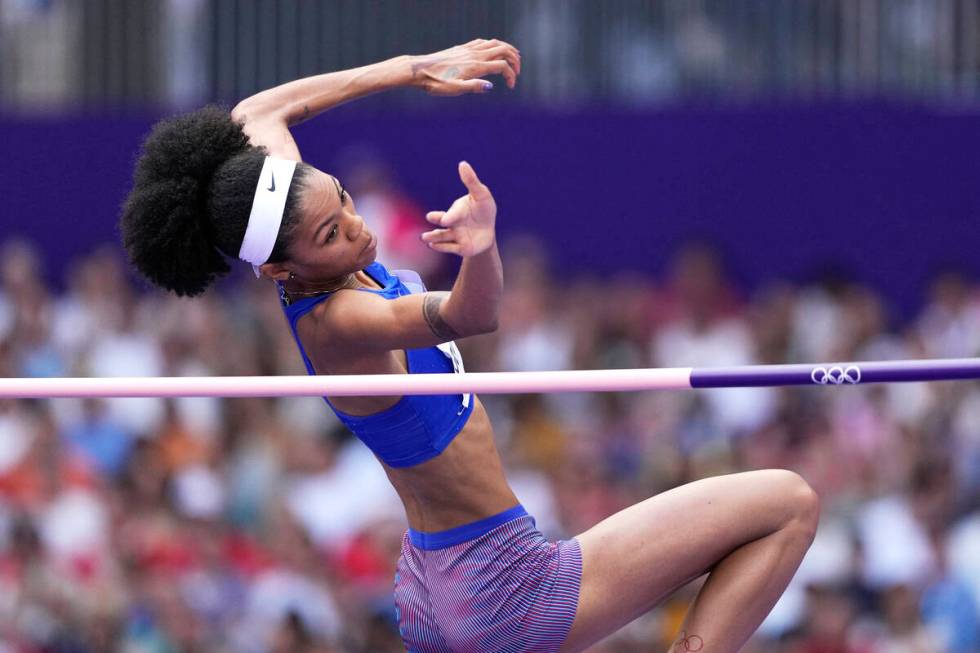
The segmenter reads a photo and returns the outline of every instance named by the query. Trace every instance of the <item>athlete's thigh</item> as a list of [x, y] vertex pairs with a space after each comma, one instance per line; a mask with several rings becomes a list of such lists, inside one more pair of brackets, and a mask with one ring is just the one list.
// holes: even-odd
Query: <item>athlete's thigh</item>
[[705, 573], [718, 561], [737, 547], [776, 531], [793, 518], [793, 493], [808, 491], [808, 487], [797, 474], [783, 470], [759, 470], [699, 480], [664, 492], [613, 515], [577, 537], [581, 546], [583, 562], [581, 588], [576, 618], [562, 651], [577, 651], [604, 637], [648, 611], [677, 588]]

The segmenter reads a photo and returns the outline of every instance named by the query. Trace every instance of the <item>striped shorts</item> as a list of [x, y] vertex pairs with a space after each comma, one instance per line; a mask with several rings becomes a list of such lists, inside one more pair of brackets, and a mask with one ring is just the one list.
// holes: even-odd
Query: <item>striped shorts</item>
[[582, 570], [581, 550], [576, 540], [549, 542], [536, 528], [534, 519], [519, 505], [502, 513], [477, 522], [437, 533], [424, 533], [410, 529], [404, 536], [395, 582], [395, 599], [400, 633], [409, 653], [542, 653], [558, 651], [570, 629], [576, 613]]

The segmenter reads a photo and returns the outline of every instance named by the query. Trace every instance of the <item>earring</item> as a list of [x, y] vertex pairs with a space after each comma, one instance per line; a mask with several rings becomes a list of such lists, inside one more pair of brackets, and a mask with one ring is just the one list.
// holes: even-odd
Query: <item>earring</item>
[[291, 272], [290, 271], [289, 278], [291, 280], [295, 279], [295, 274]]

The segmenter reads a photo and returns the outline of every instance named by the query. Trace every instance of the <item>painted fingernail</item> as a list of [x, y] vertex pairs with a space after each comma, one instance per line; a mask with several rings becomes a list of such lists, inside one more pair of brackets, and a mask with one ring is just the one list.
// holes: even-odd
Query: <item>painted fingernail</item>
[[489, 81], [485, 81], [483, 85], [484, 85], [484, 89], [488, 91], [492, 89], [493, 87], [493, 83]]

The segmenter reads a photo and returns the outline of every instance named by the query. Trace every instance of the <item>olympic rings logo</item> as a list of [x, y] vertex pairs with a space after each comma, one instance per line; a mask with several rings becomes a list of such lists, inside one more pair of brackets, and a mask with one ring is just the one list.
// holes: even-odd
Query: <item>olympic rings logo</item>
[[811, 372], [810, 377], [814, 384], [824, 385], [833, 384], [831, 385], [858, 384], [861, 380], [861, 371], [859, 367], [855, 365], [851, 365], [846, 367], [840, 366], [831, 366], [829, 369], [824, 367], [815, 367]]
[[680, 636], [681, 638], [672, 648], [672, 653], [693, 653], [702, 650], [704, 645], [702, 638], [696, 635], [687, 636], [686, 632], [682, 631]]

